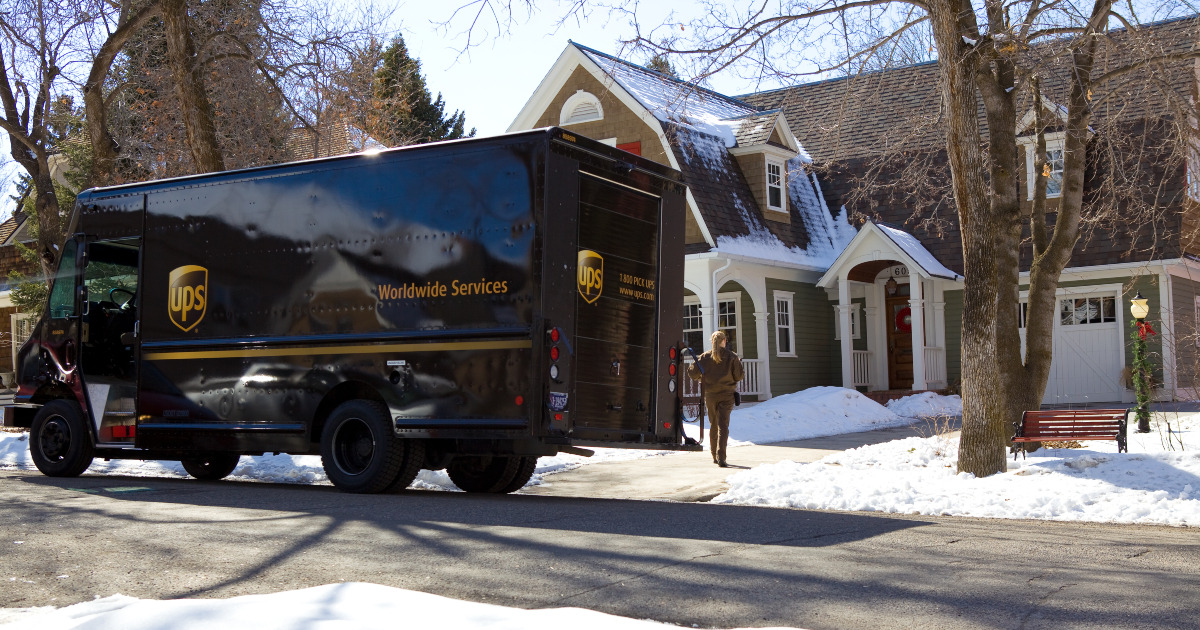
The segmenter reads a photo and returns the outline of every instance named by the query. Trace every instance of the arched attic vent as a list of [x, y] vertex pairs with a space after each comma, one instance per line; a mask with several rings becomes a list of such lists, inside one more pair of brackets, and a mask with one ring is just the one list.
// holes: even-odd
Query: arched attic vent
[[583, 90], [578, 90], [575, 94], [568, 98], [563, 107], [560, 114], [560, 125], [567, 125], [595, 121], [603, 119], [603, 108], [598, 98], [592, 94]]

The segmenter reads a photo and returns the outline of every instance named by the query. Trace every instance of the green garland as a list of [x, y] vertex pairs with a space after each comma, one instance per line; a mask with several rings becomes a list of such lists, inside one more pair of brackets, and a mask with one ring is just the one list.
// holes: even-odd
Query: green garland
[[1148, 426], [1150, 415], [1148, 406], [1150, 401], [1153, 379], [1153, 368], [1146, 355], [1146, 341], [1138, 326], [1139, 320], [1130, 320], [1131, 330], [1130, 337], [1133, 342], [1133, 355], [1132, 378], [1137, 400], [1136, 417], [1140, 426]]

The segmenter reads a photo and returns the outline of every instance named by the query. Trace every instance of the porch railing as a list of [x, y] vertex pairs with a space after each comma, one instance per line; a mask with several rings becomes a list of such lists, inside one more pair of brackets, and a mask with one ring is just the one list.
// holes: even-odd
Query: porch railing
[[940, 347], [924, 347], [924, 363], [925, 379], [927, 387], [945, 387], [947, 384], [947, 379], [945, 349]]
[[[760, 378], [760, 367], [764, 360], [750, 359], [742, 359], [742, 364], [745, 372], [743, 380], [739, 382], [737, 390], [743, 395], [757, 395], [765, 393]], [[700, 383], [691, 379], [684, 373], [681, 378], [683, 385], [683, 396], [687, 398], [700, 397]], [[689, 358], [684, 361], [685, 372], [687, 367], [693, 362]]]
[[853, 368], [852, 372], [853, 386], [871, 386], [870, 369], [871, 357], [872, 353], [869, 351], [863, 351], [853, 350], [852, 354]]

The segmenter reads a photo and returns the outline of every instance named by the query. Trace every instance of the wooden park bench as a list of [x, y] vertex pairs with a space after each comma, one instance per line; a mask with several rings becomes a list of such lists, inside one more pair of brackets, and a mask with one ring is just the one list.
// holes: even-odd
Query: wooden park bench
[[1117, 442], [1119, 452], [1127, 452], [1127, 417], [1130, 410], [1124, 409], [1083, 409], [1079, 410], [1044, 410], [1023, 412], [1021, 423], [1014, 423], [1016, 433], [1012, 440], [1014, 457], [1018, 449], [1016, 445], [1020, 443], [1054, 441], [1066, 441], [1113, 440]]

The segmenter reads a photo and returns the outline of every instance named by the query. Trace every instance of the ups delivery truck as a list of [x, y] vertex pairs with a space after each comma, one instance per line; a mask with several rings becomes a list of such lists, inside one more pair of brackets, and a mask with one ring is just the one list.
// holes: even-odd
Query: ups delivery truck
[[320, 454], [328, 478], [341, 490], [367, 493], [406, 488], [421, 469], [444, 469], [465, 491], [506, 493], [526, 484], [539, 457], [564, 452], [588, 454], [587, 446], [699, 451], [681, 430], [681, 362], [685, 189], [678, 171], [553, 127], [534, 131], [90, 190], [78, 195], [46, 310], [18, 355], [16, 397], [4, 411], [5, 425], [30, 427], [30, 452], [38, 469], [50, 476], [80, 475], [96, 457], [180, 461], [191, 476], [216, 480], [231, 473], [241, 456], [267, 453]]

